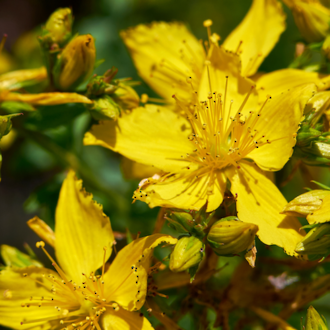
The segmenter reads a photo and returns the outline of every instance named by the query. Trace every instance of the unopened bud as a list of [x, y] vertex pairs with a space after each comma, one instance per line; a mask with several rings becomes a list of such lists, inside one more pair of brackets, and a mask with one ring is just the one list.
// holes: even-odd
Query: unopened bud
[[291, 10], [293, 14], [295, 22], [299, 30], [302, 35], [309, 43], [322, 41], [327, 35], [329, 31], [330, 11], [327, 7], [323, 6], [318, 0], [284, 0], [284, 2]]
[[195, 223], [195, 222], [191, 213], [182, 211], [180, 212], [173, 211], [173, 212], [168, 213], [165, 218], [169, 223], [170, 227], [181, 233], [186, 232], [190, 232]]
[[14, 117], [21, 115], [20, 113], [18, 114], [14, 114], [2, 116], [0, 116], [0, 139], [4, 136], [8, 134], [10, 131], [12, 127], [12, 125], [11, 118]]
[[321, 317], [319, 314], [313, 307], [314, 306], [310, 306], [307, 311], [307, 315], [305, 327], [306, 330], [328, 330], [328, 328], [325, 322], [325, 320], [322, 315]]
[[188, 269], [197, 265], [202, 261], [204, 254], [204, 245], [202, 241], [194, 236], [188, 237], [182, 237], [177, 243], [171, 255], [170, 260], [170, 269], [174, 272], [180, 272]]
[[238, 220], [225, 220], [225, 218], [216, 222], [211, 228], [208, 234], [207, 239], [209, 243], [212, 247], [215, 252], [219, 255], [228, 255], [237, 254], [246, 250], [252, 246], [255, 238], [255, 234], [256, 234], [258, 230], [258, 226], [250, 223], [246, 223]]
[[93, 103], [90, 107], [90, 112], [95, 119], [98, 120], [116, 120], [120, 115], [120, 108], [118, 104], [109, 96], [107, 95], [103, 95], [102, 97], [95, 99]]
[[138, 95], [134, 89], [130, 86], [120, 83], [115, 91], [113, 95], [113, 99], [120, 105], [123, 110], [128, 109], [133, 109], [139, 106], [140, 102], [140, 99]]
[[300, 254], [305, 255], [316, 255], [320, 257], [327, 256], [330, 251], [330, 223], [326, 223], [317, 226], [310, 230], [303, 240], [296, 245], [295, 251]]
[[57, 59], [57, 61], [53, 71], [55, 86], [59, 89], [64, 91], [68, 90], [72, 90], [77, 87], [91, 75], [93, 71], [95, 62], [96, 52], [94, 42], [94, 38], [90, 34], [86, 35], [77, 36], [68, 43]]
[[44, 30], [44, 34], [51, 38], [52, 42], [56, 43], [61, 44], [65, 42], [71, 37], [71, 33], [73, 20], [71, 10], [70, 8], [60, 8], [52, 13], [45, 25]]
[[305, 217], [316, 210], [320, 208], [323, 200], [326, 196], [330, 194], [330, 191], [326, 190], [312, 190], [300, 195], [287, 204], [284, 209], [281, 213], [291, 216]]

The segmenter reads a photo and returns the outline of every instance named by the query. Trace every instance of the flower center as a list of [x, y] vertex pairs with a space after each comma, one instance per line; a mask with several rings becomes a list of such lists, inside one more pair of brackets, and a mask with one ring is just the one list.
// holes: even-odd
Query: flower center
[[[271, 97], [269, 96], [258, 110], [254, 111], [244, 112], [244, 108], [255, 87], [256, 86], [252, 86], [242, 103], [235, 108], [235, 104], [234, 100], [228, 101], [228, 96], [227, 89], [229, 77], [227, 75], [225, 85], [224, 93], [208, 92], [207, 100], [201, 102], [197, 91], [194, 91], [191, 77], [187, 77], [187, 83], [190, 84], [193, 92], [193, 103], [184, 102], [174, 95], [173, 97], [178, 105], [184, 112], [192, 127], [192, 134], [187, 138], [196, 146], [192, 153], [187, 153], [183, 158], [198, 166], [196, 177], [213, 171], [222, 169], [228, 166], [233, 166], [240, 168], [238, 162], [246, 157], [251, 151], [271, 142], [263, 135], [259, 135], [256, 126], [264, 108]], [[209, 86], [211, 89], [211, 83], [209, 77]]]
[[[102, 275], [96, 275], [93, 271], [89, 276], [83, 273], [85, 280], [79, 285], [71, 280], [69, 280], [63, 271], [45, 249], [45, 243], [41, 241], [36, 244], [37, 247], [42, 249], [51, 261], [59, 276], [53, 275], [53, 273], [45, 274], [38, 277], [30, 276], [36, 283], [38, 285], [49, 291], [49, 296], [37, 297], [32, 296], [28, 302], [22, 304], [22, 307], [28, 308], [33, 306], [42, 307], [54, 307], [59, 313], [57, 315], [40, 319], [25, 319], [20, 324], [29, 324], [38, 323], [42, 321], [50, 322], [52, 329], [62, 329], [71, 330], [77, 328], [81, 330], [90, 329], [101, 329], [98, 323], [100, 316], [105, 312], [107, 308], [111, 308], [117, 311], [120, 309], [117, 303], [107, 302], [104, 293], [104, 280], [103, 282], [105, 264], [106, 248], [104, 246], [104, 251], [102, 271]], [[26, 277], [30, 275], [26, 273], [22, 275]]]

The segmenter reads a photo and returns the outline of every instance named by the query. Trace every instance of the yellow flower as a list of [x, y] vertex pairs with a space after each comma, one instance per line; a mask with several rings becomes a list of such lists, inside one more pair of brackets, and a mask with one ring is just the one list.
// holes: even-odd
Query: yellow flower
[[[210, 43], [217, 43], [219, 38], [216, 34], [212, 35], [211, 30], [212, 21], [208, 20], [203, 23], [208, 29], [209, 40], [206, 44], [206, 52], [201, 41], [196, 39], [184, 25], [180, 23], [155, 22], [149, 25], [140, 25], [122, 32], [121, 35], [131, 55], [139, 74], [148, 85], [167, 101], [171, 101], [171, 97], [174, 93], [178, 96], [186, 99], [191, 98], [190, 88], [186, 83], [186, 77], [191, 76], [194, 82], [200, 80], [205, 67], [205, 61]], [[263, 100], [268, 93], [274, 96], [290, 88], [308, 83], [316, 83], [321, 90], [329, 87], [329, 80], [323, 80], [325, 76], [315, 72], [307, 72], [295, 69], [283, 69], [268, 73], [255, 75], [260, 65], [274, 47], [285, 28], [285, 16], [280, 3], [276, 0], [254, 0], [249, 11], [243, 20], [223, 42], [224, 49], [238, 54], [242, 63], [241, 75], [250, 77], [258, 82], [257, 88]], [[261, 31], [259, 26], [263, 27]]]
[[330, 9], [326, 7], [318, 0], [283, 0], [286, 5], [290, 8], [293, 14], [295, 22], [299, 30], [304, 38], [309, 42], [318, 42], [324, 40], [328, 33], [329, 33]]
[[143, 180], [133, 199], [145, 201], [151, 207], [159, 206], [198, 210], [208, 201], [207, 211], [212, 211], [221, 204], [228, 180], [231, 184], [230, 190], [237, 201], [238, 217], [243, 221], [257, 225], [259, 229], [258, 236], [267, 245], [275, 244], [284, 248], [288, 254], [295, 254], [294, 247], [303, 237], [298, 231], [301, 224], [297, 219], [280, 214], [287, 202], [273, 183], [264, 174], [262, 170], [273, 171], [281, 169], [290, 157], [305, 105], [314, 93], [315, 85], [308, 85], [292, 89], [272, 98], [266, 97], [260, 106], [254, 83], [240, 74], [240, 59], [238, 55], [226, 51], [220, 46], [212, 43], [208, 56], [208, 62], [199, 82], [188, 76], [185, 83], [190, 90], [190, 96], [185, 99], [175, 94], [174, 98], [177, 104], [185, 114], [186, 119], [165, 107], [148, 105], [144, 108], [137, 108], [130, 114], [125, 114], [115, 123], [101, 123], [85, 135], [85, 144], [103, 145], [137, 162], [157, 167], [167, 174]]
[[109, 219], [102, 211], [102, 207], [93, 201], [92, 196], [82, 188], [82, 182], [76, 179], [74, 173], [70, 171], [62, 186], [56, 212], [55, 239], [50, 236], [49, 229], [34, 219], [32, 227], [37, 228], [38, 233], [42, 236], [44, 231], [49, 243], [54, 244], [55, 252], [58, 262], [57, 264], [45, 249], [43, 241], [37, 243], [38, 247], [42, 248], [50, 259], [57, 272], [41, 267], [30, 266], [23, 268], [8, 267], [1, 270], [0, 293], [0, 323], [5, 326], [16, 329], [26, 329], [40, 327], [46, 329], [64, 329], [71, 330], [77, 327], [81, 329], [152, 329], [149, 321], [137, 312], [143, 306], [147, 292], [147, 282], [149, 262], [153, 248], [163, 242], [175, 244], [177, 240], [167, 235], [158, 234], [138, 239], [121, 249], [110, 266], [106, 271], [106, 262], [110, 256], [114, 242], [114, 237]]

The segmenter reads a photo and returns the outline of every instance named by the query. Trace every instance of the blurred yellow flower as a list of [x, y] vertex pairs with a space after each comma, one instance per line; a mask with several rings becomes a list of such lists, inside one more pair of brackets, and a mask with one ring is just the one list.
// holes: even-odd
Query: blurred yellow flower
[[318, 0], [282, 0], [291, 10], [296, 24], [303, 37], [310, 43], [315, 42], [319, 42], [325, 39], [330, 30], [329, 22], [330, 20], [330, 9], [326, 7]]
[[[148, 320], [135, 311], [140, 309], [143, 305], [147, 294], [147, 281], [149, 264], [153, 248], [163, 242], [175, 244], [177, 240], [167, 235], [158, 234], [137, 239], [122, 249], [106, 271], [106, 262], [110, 256], [114, 239], [109, 218], [105, 216], [100, 205], [93, 201], [92, 196], [82, 188], [82, 182], [75, 177], [74, 173], [70, 171], [62, 186], [56, 212], [55, 240], [48, 240], [54, 244], [58, 265], [52, 258], [46, 250], [44, 241], [37, 242], [37, 247], [42, 248], [52, 262], [57, 272], [41, 267], [31, 266], [22, 268], [8, 267], [1, 270], [0, 294], [0, 323], [5, 326], [16, 329], [24, 329], [41, 327], [47, 329], [74, 329], [78, 327], [82, 329], [153, 329]], [[39, 222], [37, 232], [42, 236], [43, 227]], [[49, 238], [49, 227], [46, 234]], [[101, 271], [97, 272], [100, 267]]]

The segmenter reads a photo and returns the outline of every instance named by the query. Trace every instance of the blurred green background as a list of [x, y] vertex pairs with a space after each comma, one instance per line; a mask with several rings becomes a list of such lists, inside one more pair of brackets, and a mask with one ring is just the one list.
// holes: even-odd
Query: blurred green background
[[[64, 149], [79, 156], [82, 162], [90, 168], [89, 180], [83, 182], [86, 187], [104, 207], [104, 211], [110, 218], [114, 230], [124, 232], [128, 230], [135, 235], [139, 230], [143, 236], [152, 233], [158, 209], [150, 210], [144, 203], [131, 204], [131, 197], [139, 181], [124, 179], [121, 171], [120, 156], [104, 148], [91, 146], [85, 148], [82, 144], [82, 137], [92, 123], [90, 115], [77, 105], [74, 112], [67, 106], [42, 108], [33, 116], [21, 120], [35, 131], [45, 134], [51, 143], [44, 141], [40, 147], [40, 136], [19, 134], [9, 149], [3, 151], [2, 181], [0, 185], [0, 243], [15, 246], [22, 249], [25, 242], [33, 247], [38, 238], [24, 223], [36, 214], [50, 225], [54, 226], [54, 213], [61, 183], [65, 175], [66, 166], [61, 160], [61, 153]], [[74, 32], [92, 34], [96, 40], [97, 58], [106, 60], [95, 72], [102, 74], [113, 65], [119, 69], [118, 77], [131, 77], [135, 80], [140, 80], [124, 45], [119, 36], [119, 31], [138, 24], [161, 20], [166, 21], [184, 21], [197, 37], [206, 39], [206, 31], [202, 24], [205, 19], [213, 19], [212, 31], [217, 32], [223, 40], [239, 23], [247, 12], [251, 4], [252, 0], [202, 0], [86, 0], [78, 1], [0, 0], [0, 35], [7, 33], [6, 51], [10, 55], [13, 69], [37, 67], [41, 65], [41, 58], [37, 47], [29, 57], [17, 49], [32, 48], [37, 44], [35, 37], [25, 33], [32, 31], [37, 32], [52, 12], [59, 7], [71, 7], [75, 17]], [[282, 35], [279, 42], [259, 70], [267, 72], [286, 67], [293, 61], [295, 50], [295, 43], [301, 39], [290, 12], [285, 8], [287, 15], [287, 29]], [[283, 190], [287, 198], [291, 199], [304, 192], [303, 187], [308, 185], [298, 172], [294, 178]], [[328, 169], [313, 169], [316, 180], [329, 184]], [[260, 255], [264, 254], [283, 255], [279, 249], [273, 248], [263, 253], [260, 245]], [[137, 89], [139, 93], [146, 92], [152, 96], [153, 92], [143, 83]], [[322, 313], [329, 299], [325, 297], [319, 302], [318, 307]], [[238, 258], [231, 258], [231, 271], [238, 262]], [[44, 256], [40, 255], [41, 259], [45, 260]]]

